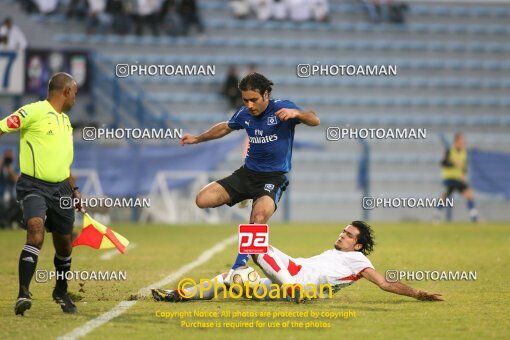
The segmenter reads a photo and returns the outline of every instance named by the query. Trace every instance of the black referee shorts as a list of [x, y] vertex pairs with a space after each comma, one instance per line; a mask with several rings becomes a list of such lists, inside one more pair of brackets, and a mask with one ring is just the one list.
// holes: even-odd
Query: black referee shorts
[[[23, 217], [22, 226], [26, 229], [28, 220], [34, 217], [41, 217], [45, 223], [45, 227], [48, 232], [54, 232], [65, 235], [72, 233], [75, 218], [74, 207], [69, 207], [72, 195], [72, 188], [68, 180], [58, 183], [50, 183], [22, 174], [17, 181], [16, 186], [17, 199], [20, 203], [23, 211]], [[61, 207], [61, 197], [63, 203]]]
[[284, 172], [255, 172], [243, 166], [229, 176], [217, 181], [218, 184], [225, 188], [231, 199], [229, 206], [232, 206], [246, 199], [253, 199], [254, 201], [260, 197], [265, 196], [270, 196], [274, 201], [276, 206], [289, 183], [289, 182]]

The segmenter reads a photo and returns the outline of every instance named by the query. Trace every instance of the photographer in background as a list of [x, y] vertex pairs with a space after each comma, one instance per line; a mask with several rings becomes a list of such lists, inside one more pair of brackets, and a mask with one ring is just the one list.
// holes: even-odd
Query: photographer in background
[[13, 222], [21, 220], [21, 211], [17, 203], [14, 188], [19, 174], [15, 170], [13, 164], [13, 154], [12, 150], [8, 149], [4, 153], [3, 157], [0, 160], [0, 228], [10, 228]]

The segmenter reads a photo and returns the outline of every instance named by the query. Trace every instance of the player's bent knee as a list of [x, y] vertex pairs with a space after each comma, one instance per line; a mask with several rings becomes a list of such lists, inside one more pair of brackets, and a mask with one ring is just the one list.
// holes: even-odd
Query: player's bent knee
[[198, 207], [202, 209], [204, 208], [208, 208], [207, 203], [207, 201], [203, 194], [199, 193], [196, 197], [196, 198], [195, 202], [197, 206]]
[[269, 219], [270, 217], [271, 216], [263, 213], [254, 213], [252, 216], [252, 221], [250, 222], [257, 224], [265, 224]]
[[202, 208], [200, 209], [208, 208], [212, 208], [216, 206], [211, 200], [210, 194], [209, 193], [205, 193], [201, 192], [196, 196], [195, 204], [196, 202], [197, 207]]
[[198, 207], [203, 209], [204, 208], [212, 208], [220, 206], [229, 202], [230, 198], [227, 192], [217, 183], [213, 182], [205, 187], [197, 194], [195, 202]]

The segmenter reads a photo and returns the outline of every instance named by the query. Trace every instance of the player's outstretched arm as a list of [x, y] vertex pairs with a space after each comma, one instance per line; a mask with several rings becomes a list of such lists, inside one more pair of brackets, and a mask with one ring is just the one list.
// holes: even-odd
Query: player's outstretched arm
[[371, 282], [375, 284], [385, 291], [401, 295], [412, 297], [422, 301], [443, 301], [441, 294], [426, 292], [428, 291], [417, 290], [400, 282], [387, 282], [385, 278], [379, 273], [375, 270], [371, 268], [366, 268], [362, 273], [363, 276]]
[[205, 132], [197, 136], [192, 135], [190, 134], [186, 134], [181, 138], [180, 143], [181, 145], [188, 144], [195, 144], [215, 139], [221, 138], [233, 131], [228, 125], [227, 122], [222, 122], [215, 125], [209, 129]]
[[283, 108], [275, 113], [278, 118], [282, 121], [285, 121], [289, 119], [296, 118], [304, 124], [310, 126], [317, 126], [320, 124], [320, 120], [314, 111], [301, 111], [297, 109]]

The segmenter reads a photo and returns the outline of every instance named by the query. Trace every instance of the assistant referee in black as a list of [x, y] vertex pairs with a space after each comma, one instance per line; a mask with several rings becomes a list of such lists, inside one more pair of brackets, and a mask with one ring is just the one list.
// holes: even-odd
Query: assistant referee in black
[[[53, 298], [61, 307], [65, 313], [75, 313], [77, 309], [67, 292], [67, 281], [65, 277], [71, 266], [72, 240], [72, 232], [74, 221], [74, 209], [67, 209], [60, 205], [60, 198], [80, 198], [80, 194], [70, 175], [70, 169], [73, 159], [73, 130], [67, 113], [74, 105], [77, 92], [77, 85], [72, 76], [66, 73], [55, 73], [49, 81], [47, 99], [26, 105], [0, 121], [0, 135], [20, 130], [20, 163], [21, 175], [16, 184], [17, 199], [23, 208], [23, 225], [27, 231], [27, 240], [19, 259], [19, 293], [15, 305], [15, 314], [24, 315], [25, 311], [31, 308], [32, 303], [29, 286], [36, 268], [39, 253], [44, 241], [45, 229], [52, 234], [55, 251], [54, 263], [56, 270], [56, 285], [53, 291]], [[76, 208], [81, 208], [78, 203]]]

